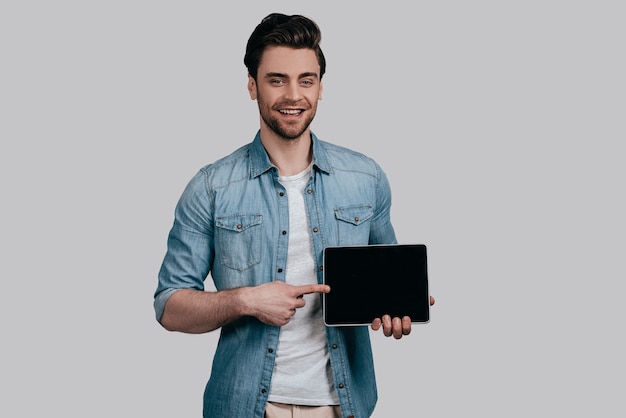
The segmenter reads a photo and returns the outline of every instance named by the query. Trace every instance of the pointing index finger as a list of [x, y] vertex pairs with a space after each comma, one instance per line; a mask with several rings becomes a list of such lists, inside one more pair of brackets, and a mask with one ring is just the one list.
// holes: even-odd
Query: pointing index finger
[[330, 292], [330, 286], [323, 284], [310, 284], [308, 285], [300, 285], [295, 287], [297, 293], [302, 295], [306, 294], [317, 293], [326, 293]]

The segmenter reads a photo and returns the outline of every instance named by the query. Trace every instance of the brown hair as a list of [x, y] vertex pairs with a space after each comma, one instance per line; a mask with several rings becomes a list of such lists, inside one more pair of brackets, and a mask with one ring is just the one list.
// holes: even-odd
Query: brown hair
[[300, 15], [288, 15], [277, 13], [272, 13], [264, 18], [255, 29], [251, 35], [247, 43], [244, 61], [250, 75], [256, 80], [257, 73], [262, 55], [266, 47], [271, 46], [285, 46], [300, 49], [305, 48], [314, 50], [317, 56], [318, 62], [320, 66], [320, 80], [325, 72], [326, 63], [324, 55], [320, 47], [321, 37], [321, 32], [317, 24], [310, 19]]

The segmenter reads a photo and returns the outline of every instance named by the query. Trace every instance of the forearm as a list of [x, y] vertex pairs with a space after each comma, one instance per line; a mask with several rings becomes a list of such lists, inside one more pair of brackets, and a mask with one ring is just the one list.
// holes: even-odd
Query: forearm
[[221, 327], [245, 315], [246, 313], [242, 297], [243, 288], [212, 292], [208, 292], [190, 289], [181, 289], [172, 294], [168, 299], [160, 321], [163, 327], [170, 331], [177, 331], [196, 334], [209, 332]]

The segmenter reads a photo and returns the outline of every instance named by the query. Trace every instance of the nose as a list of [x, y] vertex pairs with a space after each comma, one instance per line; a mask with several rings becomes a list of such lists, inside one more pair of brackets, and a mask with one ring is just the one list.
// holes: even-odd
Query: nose
[[297, 81], [294, 81], [287, 84], [285, 91], [285, 98], [292, 101], [296, 101], [300, 100], [302, 96], [301, 97], [300, 87]]

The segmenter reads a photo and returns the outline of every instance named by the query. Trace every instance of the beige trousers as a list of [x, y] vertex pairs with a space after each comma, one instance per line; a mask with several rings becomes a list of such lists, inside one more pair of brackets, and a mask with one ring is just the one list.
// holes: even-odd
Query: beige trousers
[[339, 405], [327, 406], [305, 406], [268, 402], [266, 408], [264, 417], [267, 418], [341, 418], [341, 410]]

